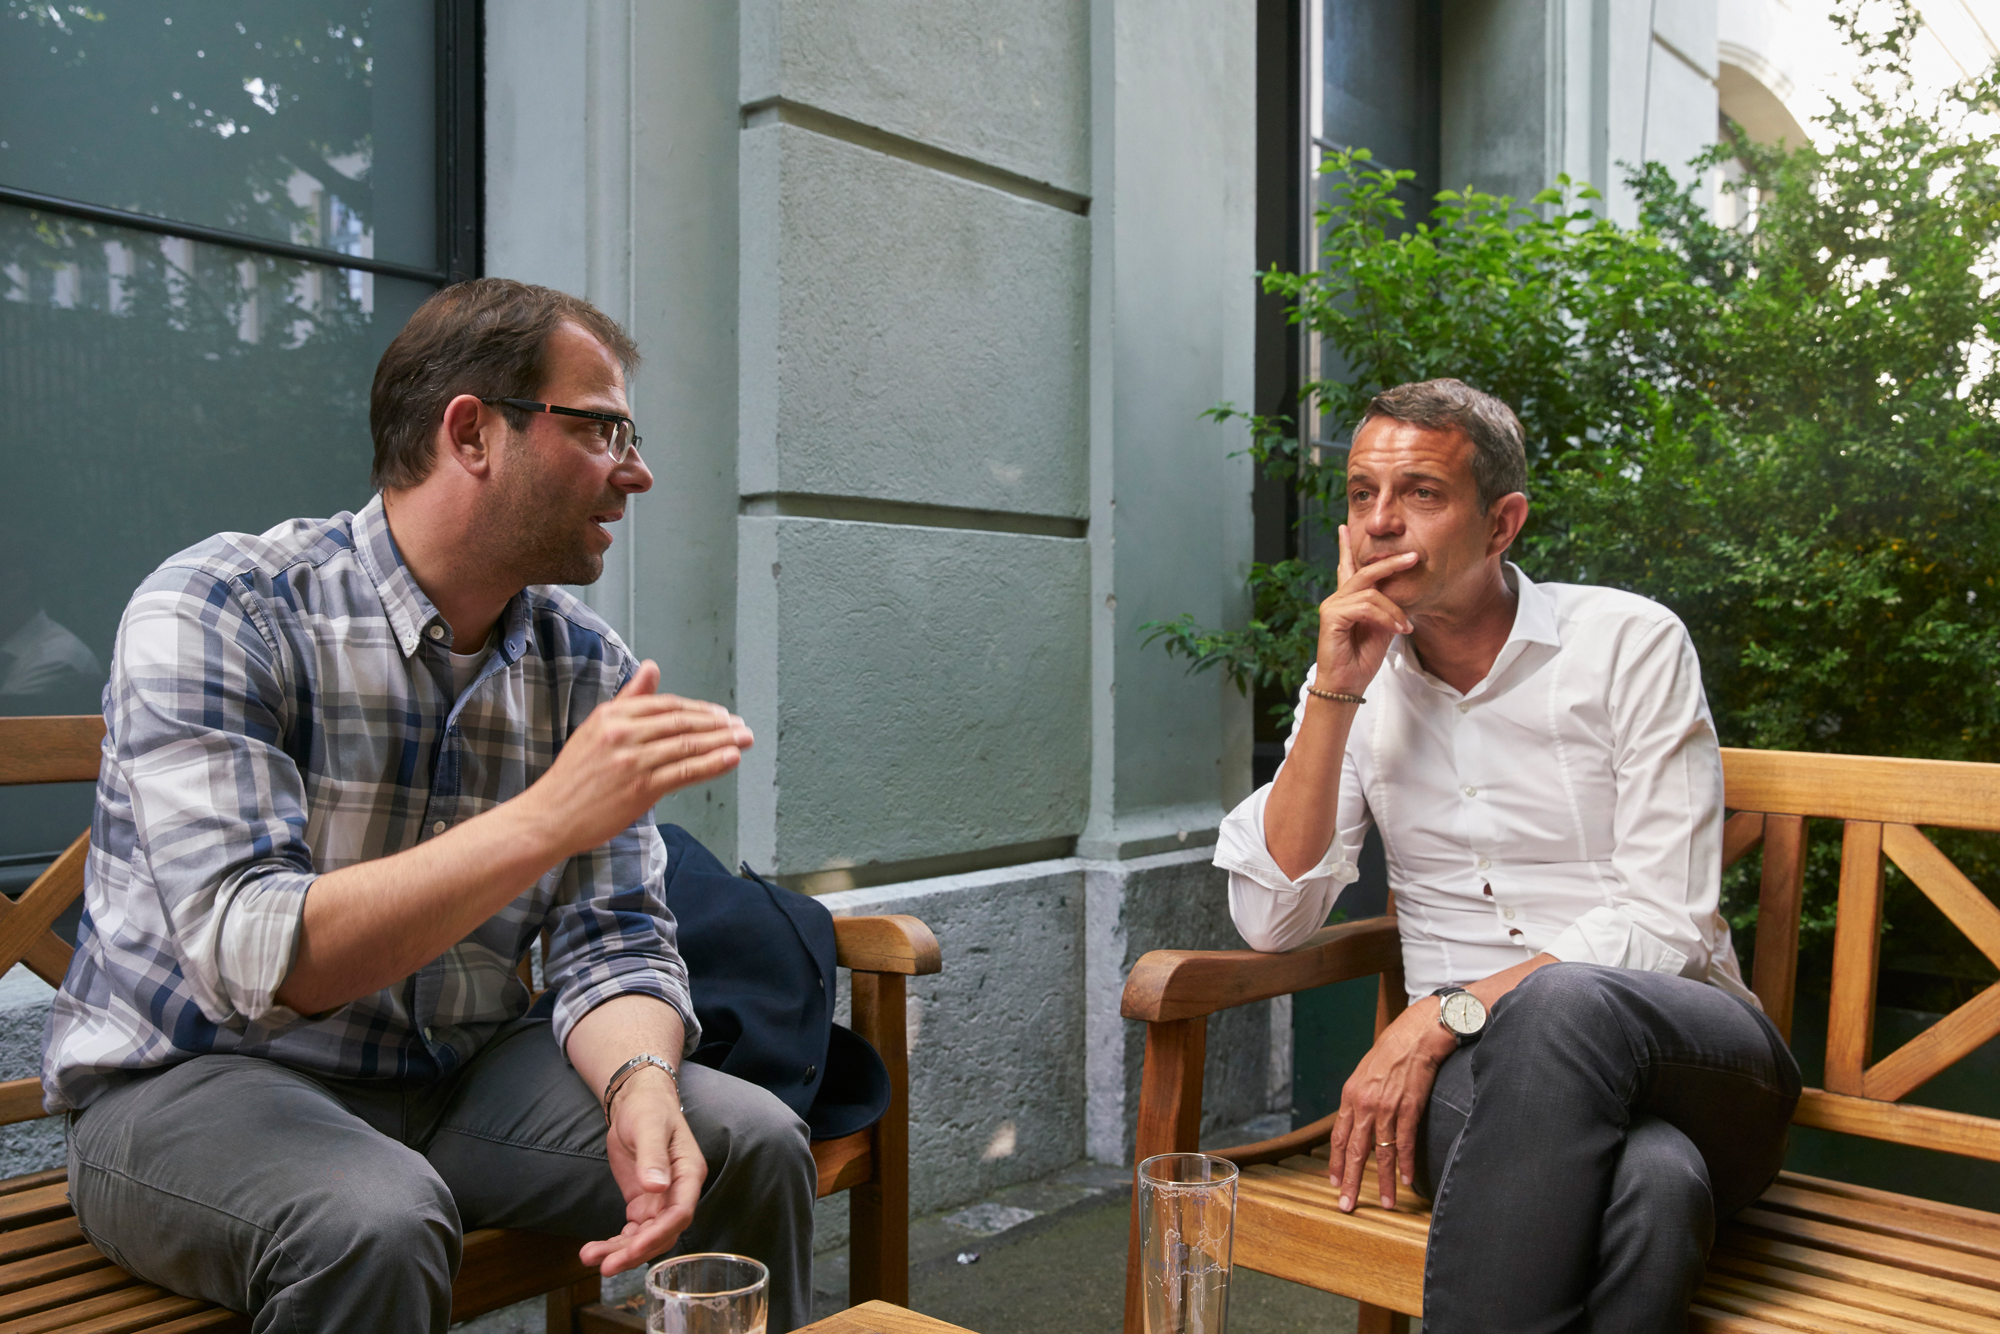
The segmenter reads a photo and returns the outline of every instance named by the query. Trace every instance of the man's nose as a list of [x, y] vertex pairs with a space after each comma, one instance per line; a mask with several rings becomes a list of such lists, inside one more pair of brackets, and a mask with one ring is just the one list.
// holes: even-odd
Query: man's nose
[[622, 493], [631, 494], [642, 493], [650, 489], [653, 484], [653, 474], [642, 456], [635, 449], [623, 463], [619, 464], [612, 474], [612, 482]]
[[1385, 496], [1378, 499], [1374, 505], [1370, 506], [1364, 524], [1364, 530], [1369, 534], [1375, 536], [1393, 535], [1402, 532], [1404, 525], [1400, 504], [1394, 498]]

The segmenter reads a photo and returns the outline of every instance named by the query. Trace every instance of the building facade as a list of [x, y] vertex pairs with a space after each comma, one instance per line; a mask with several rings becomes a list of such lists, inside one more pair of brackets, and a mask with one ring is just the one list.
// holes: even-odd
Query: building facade
[[[375, 355], [429, 290], [477, 271], [583, 294], [629, 327], [647, 357], [631, 388], [657, 485], [632, 503], [590, 602], [678, 693], [729, 703], [759, 737], [738, 774], [663, 801], [657, 815], [842, 912], [912, 911], [939, 933], [945, 972], [912, 988], [914, 1208], [927, 1213], [1088, 1158], [1129, 1156], [1142, 1035], [1117, 1015], [1124, 974], [1146, 949], [1235, 945], [1210, 851], [1221, 815], [1251, 790], [1258, 738], [1252, 701], [1144, 643], [1149, 621], [1241, 624], [1248, 565], [1290, 549], [1285, 496], [1253, 476], [1242, 428], [1206, 416], [1219, 403], [1284, 412], [1314, 357], [1255, 282], [1260, 268], [1309, 264], [1317, 154], [1364, 143], [1432, 189], [1468, 183], [1526, 198], [1561, 174], [1605, 186], [1611, 216], [1630, 221], [1619, 163], [1686, 160], [1714, 140], [1721, 111], [1768, 139], [1800, 132], [1787, 0], [596, 0], [178, 7], [104, 2], [99, 13], [7, 0], [0, 38], [0, 443], [8, 462], [0, 623], [0, 707], [12, 714], [90, 710], [122, 599], [153, 562], [209, 532], [358, 507], [367, 500], [366, 388]], [[1236, 1011], [1211, 1026], [1207, 1105], [1217, 1125], [1293, 1109], [1295, 1014], [1288, 1001]], [[88, 818], [87, 792], [0, 801], [0, 872], [15, 890]], [[11, 1075], [30, 1070], [38, 985], [13, 979]], [[16, 1140], [23, 1166], [50, 1146]]]

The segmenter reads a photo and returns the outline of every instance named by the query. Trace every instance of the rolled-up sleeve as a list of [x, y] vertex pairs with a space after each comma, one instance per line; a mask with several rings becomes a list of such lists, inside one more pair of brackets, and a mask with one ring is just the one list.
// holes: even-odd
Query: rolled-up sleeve
[[[1318, 863], [1295, 880], [1285, 875], [1269, 852], [1265, 834], [1265, 809], [1275, 781], [1255, 791], [1226, 816], [1219, 831], [1214, 864], [1229, 872], [1229, 901], [1233, 923], [1252, 949], [1273, 952], [1294, 948], [1325, 923], [1342, 890], [1359, 878], [1357, 860], [1371, 822], [1351, 752], [1343, 762], [1335, 835]], [[1288, 756], [1302, 718], [1306, 696], [1302, 686], [1291, 735], [1285, 741]]]
[[167, 566], [140, 587], [121, 624], [108, 700], [107, 760], [129, 803], [135, 827], [133, 892], [151, 891], [174, 956], [204, 1019], [237, 1032], [253, 1024], [275, 1029], [299, 1019], [274, 996], [292, 966], [307, 892], [317, 875], [306, 837], [306, 789], [297, 766], [281, 745], [286, 698], [276, 666], [279, 649], [250, 613], [234, 585], [205, 573]]
[[1681, 623], [1671, 619], [1651, 626], [1635, 626], [1631, 645], [1620, 644], [1612, 680], [1615, 782], [1613, 882], [1606, 887], [1609, 901], [1584, 913], [1553, 941], [1545, 951], [1560, 960], [1706, 978], [1722, 927], [1718, 916], [1723, 785], [1718, 743], [1705, 700], [1696, 653]]
[[656, 827], [644, 817], [601, 848], [569, 859], [549, 926], [548, 985], [558, 991], [553, 1016], [554, 1038], [564, 1051], [575, 1024], [597, 1006], [622, 995], [649, 995], [664, 1001], [678, 1013], [685, 1031], [683, 1056], [699, 1046], [701, 1030], [693, 1009], [686, 967], [676, 947], [676, 924], [664, 901], [666, 849]]

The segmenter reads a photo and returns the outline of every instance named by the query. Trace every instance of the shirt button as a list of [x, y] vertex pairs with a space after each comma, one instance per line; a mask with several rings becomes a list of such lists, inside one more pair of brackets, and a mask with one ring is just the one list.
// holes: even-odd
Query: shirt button
[[1465, 714], [1469, 712], [1471, 706], [1469, 702], [1460, 702], [1457, 706], [1457, 711], [1461, 714]]
[[441, 640], [444, 636], [445, 632], [443, 626], [434, 624], [428, 630], [429, 637], [434, 640]]
[[1502, 917], [1510, 921], [1516, 919], [1516, 910], [1511, 907], [1506, 907], [1502, 909]]
[[1489, 859], [1483, 856], [1477, 859], [1477, 868], [1483, 871], [1490, 868], [1491, 863]]
[[1462, 788], [1463, 794], [1468, 797], [1476, 796], [1478, 790], [1475, 786], [1467, 785]]
[[445, 821], [440, 820], [434, 823], [431, 831], [435, 834], [442, 834], [448, 827]]

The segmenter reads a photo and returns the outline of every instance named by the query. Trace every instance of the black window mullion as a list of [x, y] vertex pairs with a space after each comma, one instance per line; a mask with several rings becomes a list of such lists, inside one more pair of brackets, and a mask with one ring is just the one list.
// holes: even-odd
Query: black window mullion
[[439, 261], [449, 283], [480, 275], [483, 268], [483, 0], [437, 0], [437, 88]]

